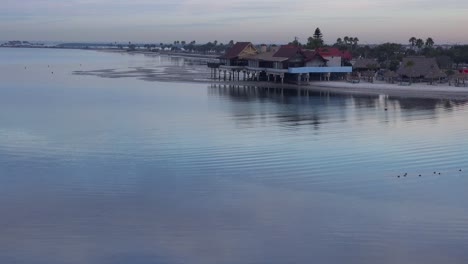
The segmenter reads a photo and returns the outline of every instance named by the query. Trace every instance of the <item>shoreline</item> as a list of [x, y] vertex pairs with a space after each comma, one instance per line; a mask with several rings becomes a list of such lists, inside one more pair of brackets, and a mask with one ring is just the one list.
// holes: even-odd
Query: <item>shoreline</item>
[[[385, 84], [369, 84], [374, 86], [369, 88], [368, 85], [351, 84], [354, 86], [349, 88], [348, 83], [341, 81], [322, 82], [316, 81], [305, 85], [287, 84], [282, 85], [273, 83], [263, 82], [243, 81], [239, 82], [225, 81], [211, 81], [208, 83], [213, 84], [233, 86], [252, 86], [264, 88], [292, 90], [296, 91], [300, 89], [302, 93], [303, 91], [319, 92], [327, 92], [340, 94], [357, 95], [373, 95], [371, 96], [385, 95], [393, 97], [418, 98], [457, 100], [468, 100], [468, 87], [451, 87], [456, 89], [447, 90], [437, 89], [430, 89], [420, 88], [424, 85], [407, 89], [408, 88], [392, 87], [388, 88]], [[439, 88], [447, 88], [443, 86]]]
[[448, 86], [447, 84], [431, 85], [424, 83], [415, 83], [409, 86], [401, 86], [397, 84], [381, 83], [364, 83], [362, 82], [355, 84], [342, 81], [332, 81], [328, 82], [311, 82], [310, 85], [317, 88], [317, 90], [354, 94], [371, 95], [384, 95], [401, 97], [422, 98], [448, 99], [463, 100], [468, 100], [468, 87], [460, 87]]
[[[102, 70], [80, 71], [73, 72], [73, 74], [95, 76], [102, 78], [137, 78], [144, 81], [175, 82], [192, 83], [200, 83], [226, 85], [237, 86], [251, 86], [264, 88], [294, 90], [328, 92], [355, 95], [384, 95], [400, 97], [421, 98], [447, 99], [454, 100], [468, 100], [468, 87], [456, 87], [445, 84], [430, 85], [426, 83], [414, 83], [409, 86], [403, 86], [382, 82], [367, 83], [362, 81], [358, 83], [351, 83], [343, 81], [312, 81], [307, 84], [298, 85], [296, 84], [282, 84], [263, 81], [229, 81], [209, 79], [209, 74], [203, 76], [206, 72], [201, 71], [193, 76], [172, 76], [178, 72], [174, 69], [168, 74], [173, 75], [169, 78], [165, 78], [164, 74], [156, 76], [150, 72], [155, 69], [139, 67], [132, 70], [135, 75], [117, 72], [103, 72]], [[213, 59], [218, 55], [195, 54], [175, 53], [164, 53], [144, 51], [132, 51], [105, 49], [79, 49], [92, 51], [125, 54], [151, 55], [156, 56], [183, 57], [208, 60]]]
[[168, 52], [153, 52], [144, 50], [126, 51], [128, 50], [106, 49], [81, 49], [84, 50], [89, 50], [101, 52], [128, 54], [132, 55], [135, 54], [142, 55], [161, 56], [182, 57], [191, 58], [204, 59], [209, 60], [216, 59], [221, 55], [204, 54], [190, 53]]
[[[282, 84], [263, 81], [230, 81], [207, 79], [174, 78], [172, 80], [156, 78], [152, 76], [148, 76], [139, 79], [146, 81], [177, 82], [192, 83], [201, 83], [225, 85], [238, 86], [253, 86], [263, 88], [297, 90], [304, 90], [324, 92], [329, 92], [354, 95], [383, 95], [399, 97], [416, 98], [448, 99], [453, 100], [468, 100], [468, 87], [456, 87], [445, 84], [430, 85], [426, 83], [414, 83], [409, 86], [401, 86], [396, 83], [392, 84], [384, 82], [367, 83], [362, 81], [358, 83], [351, 83], [344, 81], [312, 81], [307, 84], [298, 85], [296, 84]], [[133, 52], [112, 50], [111, 52], [148, 55], [178, 57], [186, 57], [190, 54], [166, 53], [159, 53], [140, 51]], [[208, 55], [194, 54], [194, 57], [202, 59], [209, 59]]]

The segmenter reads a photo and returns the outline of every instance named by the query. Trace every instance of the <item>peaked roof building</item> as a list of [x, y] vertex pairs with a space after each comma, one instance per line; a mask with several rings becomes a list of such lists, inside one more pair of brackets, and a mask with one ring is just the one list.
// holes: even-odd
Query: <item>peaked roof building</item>
[[225, 54], [220, 57], [220, 59], [234, 59], [240, 57], [240, 58], [245, 57], [247, 57], [256, 53], [257, 53], [257, 51], [251, 42], [236, 42], [231, 48], [227, 50]]
[[347, 60], [351, 60], [352, 58], [352, 57], [351, 53], [347, 50], [340, 50], [339, 48], [333, 47], [326, 47], [322, 48], [318, 48], [317, 50], [320, 54], [321, 56], [326, 57], [340, 57]]
[[397, 71], [398, 75], [414, 78], [430, 78], [429, 76], [440, 75], [441, 71], [439, 67], [435, 58], [427, 58], [423, 56], [411, 56], [403, 59], [403, 61], [400, 67]]

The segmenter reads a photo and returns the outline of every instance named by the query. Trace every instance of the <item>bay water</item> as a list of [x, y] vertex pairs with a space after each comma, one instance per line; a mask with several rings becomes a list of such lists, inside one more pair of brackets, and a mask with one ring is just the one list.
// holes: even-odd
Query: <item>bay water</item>
[[[166, 75], [192, 67], [182, 58], [120, 54], [79, 50], [27, 49], [4, 49], [0, 50], [0, 263], [40, 264], [117, 263], [147, 264], [152, 263], [404, 263], [468, 263], [468, 101], [421, 99], [399, 97], [352, 95], [312, 92], [307, 95], [267, 93], [254, 87], [204, 82], [146, 81], [133, 76], [110, 78], [73, 74], [78, 71], [146, 67]], [[201, 79], [208, 77], [204, 66], [197, 66]]]

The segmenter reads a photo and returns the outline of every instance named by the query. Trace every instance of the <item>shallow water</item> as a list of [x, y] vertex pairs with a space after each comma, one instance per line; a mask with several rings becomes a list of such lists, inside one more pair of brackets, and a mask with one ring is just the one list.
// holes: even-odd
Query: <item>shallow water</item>
[[466, 204], [468, 180], [468, 104], [464, 101], [394, 98], [384, 96], [356, 96], [321, 93], [299, 96], [295, 93], [280, 95], [249, 87], [202, 84], [147, 82], [134, 77], [110, 79], [72, 74], [77, 71], [139, 67], [184, 69], [186, 62], [175, 59], [68, 50], [0, 49], [0, 263], [137, 263], [468, 263], [468, 208]]

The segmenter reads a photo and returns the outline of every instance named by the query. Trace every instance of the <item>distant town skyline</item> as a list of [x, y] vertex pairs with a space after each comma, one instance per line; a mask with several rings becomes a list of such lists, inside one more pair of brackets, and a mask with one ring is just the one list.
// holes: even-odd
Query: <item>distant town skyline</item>
[[468, 44], [468, 35], [463, 33], [463, 26], [468, 24], [468, 3], [456, 0], [437, 1], [431, 0], [407, 0], [381, 1], [359, 0], [312, 1], [298, 0], [281, 1], [277, 0], [265, 1], [236, 0], [232, 1], [184, 0], [175, 2], [152, 0], [31, 0], [0, 0], [2, 7], [0, 11], [0, 31], [2, 40], [87, 41], [93, 42], [106, 41], [158, 42], [189, 41], [195, 40], [199, 43], [216, 40], [220, 43], [226, 43], [230, 40], [260, 43], [286, 43], [298, 37], [300, 42], [306, 42], [308, 36], [312, 35], [317, 26], [321, 29], [326, 43], [333, 44], [338, 37], [351, 36], [359, 38], [361, 44], [377, 44], [385, 42], [408, 43], [408, 39], [413, 36], [420, 38], [432, 37], [437, 44]]

